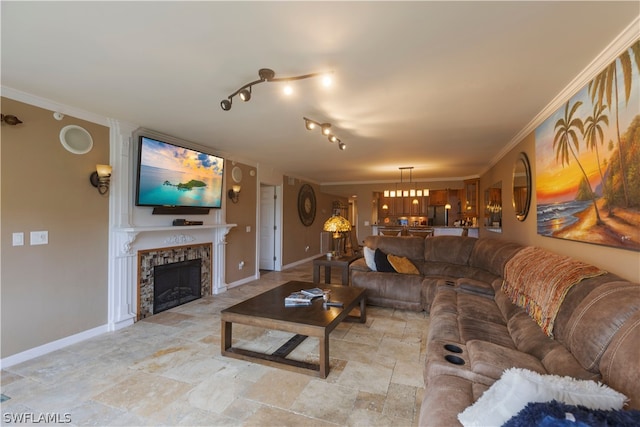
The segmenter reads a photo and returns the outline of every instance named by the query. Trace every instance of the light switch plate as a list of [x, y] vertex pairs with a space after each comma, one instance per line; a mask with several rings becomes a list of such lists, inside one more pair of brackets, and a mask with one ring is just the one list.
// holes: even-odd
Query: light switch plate
[[15, 246], [23, 246], [24, 244], [24, 233], [22, 232], [17, 232], [12, 234], [12, 245]]
[[31, 231], [30, 234], [30, 244], [33, 245], [44, 245], [48, 244], [48, 231]]

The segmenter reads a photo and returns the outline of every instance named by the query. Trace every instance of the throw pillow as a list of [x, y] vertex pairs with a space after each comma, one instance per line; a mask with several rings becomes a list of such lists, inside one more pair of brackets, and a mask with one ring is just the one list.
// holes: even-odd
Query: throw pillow
[[366, 246], [364, 246], [364, 256], [366, 264], [369, 269], [373, 271], [377, 271], [376, 265], [375, 262], [375, 250]]
[[543, 402], [530, 403], [521, 411], [505, 423], [503, 427], [557, 426], [570, 426], [574, 427], [585, 426], [605, 426], [628, 427], [637, 427], [640, 423], [640, 410], [603, 410], [589, 409], [582, 406], [565, 404], [554, 400], [550, 402]]
[[420, 273], [416, 266], [407, 258], [393, 255], [389, 254], [387, 258], [389, 262], [396, 272], [404, 274], [408, 274], [419, 275]]
[[597, 382], [553, 375], [543, 375], [525, 369], [511, 368], [504, 371], [500, 379], [493, 384], [475, 403], [458, 415], [458, 419], [465, 427], [472, 426], [500, 426], [520, 411], [530, 402], [548, 402], [554, 400], [573, 405], [581, 405], [590, 409], [614, 410], [621, 409], [626, 399], [624, 395], [608, 387]]
[[375, 250], [374, 258], [376, 266], [376, 270], [380, 272], [396, 272], [392, 265], [389, 263], [388, 259], [387, 254], [379, 249]]

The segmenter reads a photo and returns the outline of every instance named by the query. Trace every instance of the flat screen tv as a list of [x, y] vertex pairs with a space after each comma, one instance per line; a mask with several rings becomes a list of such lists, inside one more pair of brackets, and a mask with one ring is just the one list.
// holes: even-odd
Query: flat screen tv
[[223, 192], [223, 181], [224, 159], [220, 157], [144, 136], [139, 136], [137, 180], [135, 205], [139, 206], [170, 207], [221, 208]]

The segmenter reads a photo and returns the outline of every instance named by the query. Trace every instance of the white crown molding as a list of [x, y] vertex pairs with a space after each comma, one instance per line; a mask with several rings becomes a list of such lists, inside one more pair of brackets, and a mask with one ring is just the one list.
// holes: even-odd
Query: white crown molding
[[1, 86], [1, 96], [8, 98], [38, 107], [81, 119], [108, 127], [110, 126], [109, 118], [84, 110], [59, 103], [52, 100], [34, 95], [15, 89], [5, 86]]
[[479, 175], [483, 175], [528, 135], [532, 132], [567, 101], [581, 89], [609, 64], [617, 58], [623, 51], [627, 49], [640, 38], [640, 15], [638, 15], [625, 30], [621, 33], [579, 74], [554, 98], [520, 131], [499, 152], [493, 160]]

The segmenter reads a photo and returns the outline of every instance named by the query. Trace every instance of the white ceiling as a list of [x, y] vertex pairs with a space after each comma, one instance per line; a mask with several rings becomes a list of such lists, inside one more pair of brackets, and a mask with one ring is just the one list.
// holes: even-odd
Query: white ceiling
[[[399, 167], [414, 166], [413, 181], [463, 178], [482, 174], [523, 129], [640, 14], [640, 2], [208, 2], [1, 2], [2, 86], [104, 116], [128, 122], [204, 145], [238, 160], [268, 165], [283, 173], [322, 183], [399, 181]], [[328, 89], [321, 87], [319, 78], [297, 81], [293, 97], [282, 96], [282, 83], [264, 83], [254, 86], [252, 100], [245, 104], [235, 97], [232, 110], [224, 112], [219, 102], [247, 82], [257, 79], [258, 68], [272, 68], [278, 77], [332, 70], [335, 83]], [[343, 152], [317, 132], [306, 131], [302, 116], [333, 124], [334, 133], [348, 146]]]

